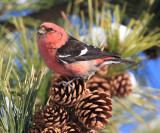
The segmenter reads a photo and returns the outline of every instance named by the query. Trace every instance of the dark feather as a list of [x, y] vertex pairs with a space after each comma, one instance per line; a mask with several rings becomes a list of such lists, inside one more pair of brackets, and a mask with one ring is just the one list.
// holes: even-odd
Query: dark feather
[[[72, 63], [78, 61], [82, 61], [91, 60], [99, 58], [110, 57], [117, 57], [118, 59], [119, 55], [119, 54], [110, 53], [103, 51], [102, 51], [98, 48], [93, 47], [92, 45], [88, 45], [76, 39], [71, 36], [69, 36], [68, 40], [62, 47], [58, 49], [56, 55], [57, 53], [57, 55], [61, 61], [64, 61], [68, 63]], [[86, 47], [88, 50], [85, 54], [81, 55], [80, 56], [81, 51], [85, 49]], [[63, 57], [66, 55], [68, 55], [67, 57]]]

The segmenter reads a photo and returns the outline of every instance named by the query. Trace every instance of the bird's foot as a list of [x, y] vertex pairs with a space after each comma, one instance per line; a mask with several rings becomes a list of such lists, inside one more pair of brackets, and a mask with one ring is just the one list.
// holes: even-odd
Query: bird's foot
[[73, 80], [67, 81], [62, 81], [58, 83], [58, 86], [62, 85], [60, 84], [65, 84], [63, 88], [64, 90], [65, 93], [67, 88], [69, 85], [71, 89], [71, 94], [74, 90], [74, 87], [70, 84], [75, 80], [77, 79], [75, 78], [71, 79]]

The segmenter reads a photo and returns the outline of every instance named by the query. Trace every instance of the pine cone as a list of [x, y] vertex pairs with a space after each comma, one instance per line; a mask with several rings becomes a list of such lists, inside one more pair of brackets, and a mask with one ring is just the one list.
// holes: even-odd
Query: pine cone
[[81, 129], [76, 123], [70, 122], [68, 124], [67, 122], [67, 126], [66, 124], [62, 129], [62, 133], [82, 133], [81, 130]]
[[103, 52], [104, 51], [108, 52], [108, 50], [109, 52], [108, 47], [106, 43], [103, 48]]
[[86, 84], [83, 80], [79, 79], [74, 80], [71, 84], [73, 87], [74, 88], [73, 92], [70, 86], [67, 86], [66, 90], [64, 92], [64, 85], [66, 84], [61, 84], [61, 85], [57, 87], [57, 84], [62, 81], [67, 81], [67, 82], [71, 80], [73, 78], [70, 78], [65, 76], [61, 76], [55, 80], [52, 84], [51, 89], [50, 87], [51, 102], [55, 102], [60, 105], [62, 105], [67, 107], [71, 107], [75, 105], [76, 103], [84, 93], [86, 88]]
[[94, 130], [90, 130], [86, 133], [98, 133], [98, 132]]
[[79, 103], [76, 105], [75, 110], [75, 114], [78, 118], [78, 119], [83, 125], [84, 126], [89, 129], [101, 130], [102, 129], [106, 126], [104, 125], [109, 123], [109, 119], [112, 115], [112, 103], [110, 98], [110, 94], [106, 92], [95, 90], [92, 92], [91, 92], [81, 99]]
[[108, 70], [108, 65], [106, 65], [102, 67], [97, 71], [96, 71], [95, 75], [99, 76], [103, 76], [107, 74]]
[[42, 133], [61, 133], [61, 130], [58, 128], [54, 127], [50, 126], [52, 127], [48, 127], [43, 130]]
[[110, 82], [111, 88], [110, 92], [111, 90], [111, 94], [112, 96], [123, 97], [130, 95], [130, 94], [132, 91], [132, 86], [130, 78], [130, 75], [126, 72], [123, 74], [121, 74], [117, 76], [113, 76], [109, 79], [108, 79]]
[[81, 126], [82, 133], [99, 133], [97, 131], [92, 129], [88, 129], [83, 126]]
[[97, 90], [101, 91], [110, 92], [111, 94], [111, 96], [124, 97], [129, 96], [132, 91], [132, 86], [130, 78], [130, 76], [126, 71], [124, 74], [116, 75], [118, 76], [113, 76], [110, 78], [103, 78], [95, 76], [94, 76], [89, 80], [87, 84], [87, 88], [91, 91]]
[[40, 112], [35, 112], [35, 113], [32, 117], [32, 119], [33, 123], [37, 126], [35, 127], [41, 128], [43, 126], [42, 115], [42, 111], [38, 111]]
[[107, 80], [104, 78], [99, 77], [95, 76], [94, 76], [88, 81], [87, 86], [87, 88], [91, 91], [97, 90], [101, 91], [110, 92], [110, 87], [111, 87], [108, 81], [109, 80]]
[[142, 51], [148, 56], [149, 59], [157, 59], [159, 57], [159, 53], [160, 49], [158, 46], [154, 46], [150, 48], [145, 50], [146, 51]]
[[28, 130], [28, 133], [41, 133], [42, 129], [35, 126], [34, 126]]
[[68, 121], [69, 117], [68, 112], [62, 107], [58, 105], [54, 104], [54, 105], [45, 106], [43, 112], [42, 111], [42, 116], [43, 126], [46, 127], [52, 127], [50, 126], [57, 127], [62, 126]]

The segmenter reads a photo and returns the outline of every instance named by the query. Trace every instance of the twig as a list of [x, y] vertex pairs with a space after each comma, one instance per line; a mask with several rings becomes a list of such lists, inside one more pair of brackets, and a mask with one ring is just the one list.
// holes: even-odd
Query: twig
[[61, 14], [64, 19], [72, 31], [72, 28], [73, 30], [72, 26], [69, 21], [64, 11], [61, 11]]

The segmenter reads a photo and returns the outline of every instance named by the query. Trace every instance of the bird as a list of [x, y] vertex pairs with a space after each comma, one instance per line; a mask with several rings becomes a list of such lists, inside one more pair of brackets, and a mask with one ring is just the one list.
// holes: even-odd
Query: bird
[[[37, 31], [37, 42], [40, 53], [44, 61], [48, 68], [59, 74], [71, 77], [73, 77], [73, 79], [65, 84], [68, 85], [76, 79], [78, 78], [82, 79], [86, 79], [90, 76], [94, 74], [99, 68], [105, 65], [115, 64], [126, 63], [135, 63], [134, 61], [126, 59], [121, 58], [119, 54], [111, 53], [107, 52], [88, 44], [82, 42], [70, 35], [66, 33], [66, 31], [61, 27], [53, 23], [47, 22], [43, 22], [40, 26]], [[64, 81], [61, 82], [64, 83]]]

